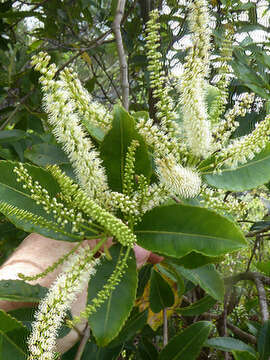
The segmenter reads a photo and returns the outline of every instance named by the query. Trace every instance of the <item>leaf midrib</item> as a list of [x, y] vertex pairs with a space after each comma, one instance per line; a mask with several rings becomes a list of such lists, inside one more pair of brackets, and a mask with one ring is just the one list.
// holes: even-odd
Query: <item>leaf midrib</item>
[[[210, 235], [206, 235], [194, 233], [175, 232], [171, 231], [157, 230], [137, 230], [136, 229], [135, 234], [140, 233], [147, 233], [151, 234], [151, 233], [155, 234], [170, 235], [177, 235], [190, 237], [190, 238], [195, 236], [199, 238], [207, 238], [215, 240], [220, 240], [225, 241], [230, 243], [234, 243], [234, 239], [230, 239], [217, 236], [215, 237]], [[244, 246], [244, 241], [243, 244]]]
[[22, 195], [32, 200], [33, 201], [34, 201], [31, 196], [32, 195], [30, 195], [19, 190], [4, 183], [0, 182], [0, 186], [2, 186], [8, 188], [8, 189], [18, 193], [21, 195]]

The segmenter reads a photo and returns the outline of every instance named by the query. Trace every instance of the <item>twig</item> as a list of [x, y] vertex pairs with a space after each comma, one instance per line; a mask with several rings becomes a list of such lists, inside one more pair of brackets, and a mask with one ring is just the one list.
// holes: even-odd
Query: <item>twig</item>
[[227, 286], [232, 286], [239, 281], [244, 280], [252, 280], [255, 284], [257, 289], [259, 301], [262, 320], [263, 322], [268, 320], [269, 318], [269, 313], [268, 309], [266, 293], [263, 284], [270, 285], [270, 277], [265, 276], [259, 273], [253, 272], [248, 271], [248, 272], [238, 274], [229, 278], [225, 278], [225, 284], [229, 285]]
[[124, 49], [120, 25], [123, 18], [125, 5], [126, 0], [118, 0], [117, 8], [114, 20], [112, 24], [112, 29], [114, 33], [116, 42], [117, 50], [120, 66], [120, 77], [122, 92], [122, 103], [124, 108], [128, 111], [129, 105], [129, 93], [128, 72], [128, 68], [127, 61]]
[[110, 104], [114, 104], [112, 100], [110, 99], [105, 90], [103, 87], [103, 85], [98, 81], [98, 77], [92, 64], [91, 65], [90, 64], [91, 70], [95, 78], [95, 80], [97, 84], [100, 88], [104, 96]]
[[270, 230], [270, 226], [268, 226], [262, 229], [261, 229], [251, 232], [248, 233], [244, 236], [249, 237], [253, 237], [259, 234], [264, 233]]
[[167, 308], [163, 309], [163, 346], [165, 347], [168, 343], [168, 325], [167, 312]]
[[250, 343], [255, 345], [257, 342], [257, 341], [256, 337], [248, 333], [237, 327], [229, 322], [227, 322], [227, 327], [241, 340], [246, 341]]
[[0, 131], [2, 131], [9, 123], [20, 108], [25, 102], [32, 94], [34, 90], [32, 90], [21, 99], [20, 98], [19, 103], [9, 116], [0, 127]]
[[259, 240], [260, 240], [258, 235], [257, 234], [256, 238], [252, 251], [251, 255], [249, 259], [246, 271], [249, 271], [252, 260], [256, 252], [257, 247]]
[[101, 61], [94, 55], [93, 56], [94, 59], [100, 67], [108, 78], [109, 81], [117, 95], [120, 100], [121, 97], [116, 86], [115, 85], [110, 75], [107, 71], [105, 67], [103, 65]]
[[55, 75], [56, 76], [67, 66], [70, 64], [77, 58], [85, 52], [85, 51], [98, 46], [102, 44], [105, 40], [107, 36], [111, 33], [111, 30], [108, 30], [97, 38], [92, 41], [87, 49], [84, 48], [79, 50], [77, 54], [76, 54], [72, 57], [58, 69]]
[[84, 349], [90, 336], [90, 329], [88, 323], [84, 331], [84, 333], [79, 346], [76, 354], [74, 360], [80, 360], [82, 355], [84, 351]]
[[250, 280], [254, 281], [254, 278], [258, 278], [263, 284], [270, 286], [270, 277], [268, 277], [259, 273], [250, 271], [248, 272], [244, 272], [224, 279], [226, 285], [227, 285], [231, 286], [240, 281], [245, 280]]

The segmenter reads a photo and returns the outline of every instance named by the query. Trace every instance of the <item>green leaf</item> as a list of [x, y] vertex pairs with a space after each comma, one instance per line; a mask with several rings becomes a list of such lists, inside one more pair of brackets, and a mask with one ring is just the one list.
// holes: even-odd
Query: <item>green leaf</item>
[[[86, 346], [83, 354], [81, 360], [90, 360], [88, 359], [95, 360], [117, 360], [122, 347], [119, 346], [115, 348], [101, 348], [92, 342], [87, 344], [87, 346]], [[72, 360], [75, 358], [73, 356]]]
[[235, 360], [253, 360], [258, 358], [254, 355], [251, 355], [249, 352], [245, 351], [240, 351], [242, 352], [236, 351], [232, 351], [232, 353], [234, 357]]
[[24, 360], [26, 359], [25, 346], [25, 341], [28, 334], [27, 329], [19, 322], [8, 314], [1, 310], [0, 311], [0, 359]]
[[[80, 359], [83, 360], [117, 360], [120, 352], [122, 350], [122, 346], [119, 346], [115, 348], [101, 348], [97, 346], [94, 342], [87, 342], [84, 349], [83, 353]], [[77, 345], [73, 346], [70, 350], [61, 356], [61, 360], [74, 360], [78, 351], [78, 342]]]
[[174, 294], [170, 286], [166, 280], [156, 271], [153, 268], [152, 271], [150, 281], [150, 306], [151, 310], [155, 313], [159, 313], [159, 312], [167, 307], [169, 307], [173, 306], [174, 302]]
[[135, 174], [142, 174], [149, 178], [151, 171], [151, 162], [147, 151], [147, 147], [142, 137], [140, 136], [135, 128], [135, 121], [122, 107], [116, 106], [114, 110], [114, 116], [112, 128], [106, 135], [101, 145], [100, 155], [107, 170], [108, 181], [111, 188], [114, 191], [122, 192], [122, 183], [124, 171], [126, 153], [130, 144], [133, 139], [138, 140], [140, 144], [136, 151], [135, 159]]
[[43, 287], [39, 285], [31, 285], [27, 283], [22, 280], [0, 280], [0, 300], [3, 300], [17, 302], [39, 302], [41, 298], [45, 296], [47, 292], [47, 288]]
[[178, 312], [184, 316], [192, 316], [199, 315], [207, 311], [213, 307], [217, 301], [213, 298], [211, 296], [207, 295], [208, 296], [204, 296], [203, 298], [189, 306], [182, 308], [180, 308], [176, 311]]
[[246, 351], [250, 353], [252, 355], [256, 355], [256, 353], [254, 349], [250, 346], [241, 341], [240, 340], [229, 337], [216, 337], [218, 338], [213, 338], [206, 341], [204, 345], [208, 347], [218, 349], [218, 350], [230, 352], [235, 351]]
[[269, 360], [270, 356], [270, 320], [269, 320], [265, 322], [259, 331], [258, 336], [258, 344], [257, 344], [259, 355], [259, 360]]
[[[0, 161], [0, 198], [2, 202], [22, 210], [25, 210], [35, 215], [40, 217], [46, 221], [52, 222], [54, 228], [58, 228], [55, 219], [52, 214], [47, 214], [41, 205], [37, 205], [35, 201], [31, 197], [29, 191], [23, 188], [23, 184], [16, 181], [16, 175], [14, 172], [14, 167], [19, 165], [18, 163], [7, 161]], [[41, 225], [32, 223], [28, 221], [20, 219], [18, 216], [5, 212], [2, 208], [2, 211], [14, 225], [27, 232], [36, 232], [44, 236], [60, 240], [74, 241], [74, 235], [68, 232], [72, 224], [67, 224], [66, 231], [62, 232]], [[46, 188], [51, 197], [55, 197], [60, 190], [59, 185], [50, 173], [43, 169], [35, 166], [24, 164], [25, 167], [34, 180], [38, 181], [42, 187]]]
[[228, 252], [239, 250], [246, 247], [246, 241], [240, 229], [230, 220], [210, 210], [204, 208], [192, 206], [176, 204], [176, 205], [163, 206], [154, 209], [144, 215], [140, 224], [137, 225], [135, 229], [139, 245], [151, 251], [177, 258], [182, 257], [194, 251], [204, 255], [214, 257], [222, 255]]
[[137, 313], [128, 320], [125, 325], [122, 329], [117, 337], [110, 343], [109, 347], [123, 346], [123, 344], [128, 342], [129, 341], [143, 328], [147, 321], [148, 310], [146, 309], [145, 311], [138, 313]]
[[[98, 346], [105, 346], [118, 335], [129, 315], [135, 301], [137, 285], [137, 274], [134, 254], [128, 258], [128, 267], [126, 268], [125, 273], [120, 282], [107, 300], [99, 307], [97, 312], [93, 314], [89, 317], [89, 323]], [[98, 267], [94, 278], [89, 282], [88, 293], [88, 304], [95, 298], [97, 293], [103, 288], [113, 271], [119, 259], [121, 250], [121, 246], [115, 246], [109, 249], [112, 257], [112, 261], [106, 260], [103, 262], [102, 266]]]
[[3, 130], [5, 131], [0, 131], [0, 143], [8, 143], [20, 140], [21, 139], [26, 137], [27, 135], [28, 134], [24, 131], [20, 130]]
[[217, 257], [205, 256], [199, 253], [193, 252], [192, 252], [187, 255], [178, 259], [171, 258], [170, 260], [167, 260], [167, 262], [171, 262], [189, 269], [192, 269], [200, 267], [209, 264], [214, 263], [218, 263], [224, 260], [224, 257]]
[[208, 173], [204, 173], [203, 178], [208, 184], [216, 188], [220, 188], [225, 190], [236, 191], [242, 191], [252, 189], [262, 185], [270, 181], [270, 144], [268, 144], [261, 152], [250, 161], [244, 164], [240, 165], [234, 169], [223, 169], [220, 174]]
[[29, 160], [36, 165], [43, 167], [56, 164], [58, 165], [66, 163], [70, 163], [67, 157], [61, 148], [55, 145], [49, 144], [44, 143], [46, 144], [41, 143], [43, 144], [38, 144], [34, 145], [30, 148], [26, 149], [24, 153], [25, 158]]
[[150, 278], [152, 266], [152, 264], [146, 264], [140, 269], [138, 277], [138, 284], [137, 293], [136, 297], [138, 298], [142, 296], [146, 285]]
[[259, 322], [253, 321], [246, 321], [246, 322], [248, 329], [249, 332], [256, 337], [257, 337], [258, 333], [261, 328], [261, 324]]
[[218, 272], [213, 265], [207, 265], [199, 268], [193, 269], [186, 269], [183, 267], [175, 265], [172, 265], [180, 274], [186, 278], [191, 281], [196, 285], [198, 285], [207, 292], [210, 296], [219, 301], [223, 301], [224, 295], [224, 284], [223, 280]]
[[261, 262], [256, 263], [255, 265], [258, 270], [263, 273], [267, 275], [268, 276], [270, 276], [270, 259], [269, 261]]
[[168, 344], [160, 353], [159, 360], [195, 360], [197, 357], [206, 339], [207, 339], [212, 327], [212, 323], [205, 321], [200, 321], [190, 326], [182, 332], [174, 337]]
[[140, 360], [154, 360], [158, 359], [158, 352], [156, 348], [153, 343], [148, 340], [147, 338], [142, 336], [138, 346], [138, 351], [140, 355]]
[[102, 142], [105, 136], [105, 132], [100, 128], [93, 125], [90, 118], [88, 122], [88, 120], [84, 118], [82, 121], [82, 122], [86, 129], [89, 134], [98, 142]]

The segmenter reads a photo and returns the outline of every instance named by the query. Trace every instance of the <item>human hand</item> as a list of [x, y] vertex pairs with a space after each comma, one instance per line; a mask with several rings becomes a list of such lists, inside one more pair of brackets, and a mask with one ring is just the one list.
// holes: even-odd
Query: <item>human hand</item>
[[[72, 249], [78, 243], [53, 240], [38, 234], [33, 233], [28, 236], [24, 240], [5, 263], [0, 268], [0, 280], [19, 279], [18, 274], [21, 273], [28, 276], [32, 276], [44, 271], [49, 266], [50, 266], [61, 257]], [[57, 351], [63, 353], [73, 346], [79, 339], [78, 331], [82, 333], [86, 325], [86, 320], [84, 320], [75, 327], [79, 331], [72, 330], [64, 338], [57, 340]], [[147, 261], [153, 263], [161, 262], [163, 258], [150, 252], [135, 244], [134, 251], [138, 268], [142, 267]], [[78, 295], [77, 299], [72, 305], [71, 310], [72, 316], [78, 316], [85, 307], [87, 298], [87, 286], [82, 293]], [[30, 285], [39, 284], [49, 288], [61, 271], [62, 266], [59, 267], [44, 277], [34, 281], [29, 281]], [[0, 309], [7, 311], [14, 310], [23, 307], [33, 307], [33, 303], [20, 302], [0, 301]], [[100, 239], [95, 240], [85, 240], [82, 245], [87, 244], [93, 249]], [[105, 245], [109, 248], [112, 244], [112, 239], [109, 239]]]

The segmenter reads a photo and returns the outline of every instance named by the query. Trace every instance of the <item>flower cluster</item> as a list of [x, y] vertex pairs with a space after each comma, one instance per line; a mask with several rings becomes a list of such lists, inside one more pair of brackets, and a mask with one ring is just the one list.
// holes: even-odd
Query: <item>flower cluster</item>
[[172, 100], [168, 93], [169, 89], [166, 85], [165, 73], [162, 69], [162, 64], [160, 60], [162, 58], [162, 54], [158, 50], [160, 43], [160, 25], [158, 22], [159, 14], [158, 10], [152, 10], [149, 21], [148, 20], [146, 30], [147, 34], [146, 39], [146, 44], [148, 63], [149, 63], [147, 68], [149, 72], [150, 76], [150, 83], [153, 93], [153, 97], [157, 99], [156, 108], [156, 116], [160, 121], [161, 127], [163, 131], [174, 133], [176, 129], [177, 125], [173, 120], [174, 120], [176, 116], [173, 111], [173, 105]]
[[209, 118], [211, 119], [211, 123], [217, 123], [224, 112], [227, 103], [228, 93], [228, 87], [230, 79], [229, 77], [230, 69], [228, 63], [232, 58], [232, 42], [233, 36], [232, 32], [229, 30], [225, 32], [225, 36], [221, 45], [220, 54], [218, 61], [219, 62], [218, 67], [218, 73], [219, 79], [216, 85], [219, 90], [219, 95], [215, 98], [213, 103], [209, 112]]
[[80, 322], [84, 318], [88, 319], [91, 314], [95, 313], [100, 306], [107, 300], [111, 293], [116, 287], [120, 282], [125, 272], [127, 266], [127, 262], [130, 252], [130, 247], [124, 254], [120, 254], [119, 259], [117, 262], [116, 266], [113, 271], [107, 282], [92, 301], [92, 303], [88, 304], [86, 308], [81, 312], [79, 316], [75, 317], [71, 323], [72, 324], [76, 324]]
[[184, 198], [191, 198], [196, 196], [200, 191], [201, 180], [198, 174], [191, 170], [192, 169], [185, 168], [178, 164], [172, 157], [169, 157], [165, 159], [158, 159], [157, 164], [159, 179], [161, 184], [163, 184], [168, 193], [172, 194], [177, 195]]
[[93, 255], [91, 252], [89, 246], [81, 248], [79, 252], [73, 255], [69, 258], [69, 262], [65, 265], [64, 269], [50, 289], [47, 295], [40, 303], [37, 311], [35, 315], [35, 320], [32, 326], [32, 332], [30, 338], [28, 339], [29, 351], [30, 352], [28, 360], [36, 360], [40, 359], [47, 360], [53, 360], [54, 358], [55, 344], [58, 331], [65, 317], [67, 312], [76, 298], [77, 294], [82, 291], [89, 280], [90, 276], [93, 276], [96, 272], [95, 267], [100, 263], [100, 259], [92, 259]]
[[123, 180], [123, 193], [128, 195], [132, 195], [134, 191], [134, 185], [135, 165], [135, 157], [136, 149], [138, 148], [139, 144], [138, 140], [133, 140], [128, 148], [125, 161], [125, 166]]
[[205, 101], [205, 78], [208, 74], [210, 42], [209, 18], [206, 0], [196, 0], [190, 3], [189, 14], [189, 25], [192, 32], [192, 46], [185, 60], [184, 71], [180, 87], [181, 91], [181, 99], [183, 118], [183, 125], [186, 137], [187, 144], [192, 154], [198, 157], [206, 157], [209, 153], [211, 146], [211, 134], [210, 121], [208, 120], [207, 107]]
[[46, 189], [41, 186], [38, 181], [33, 181], [32, 177], [29, 174], [27, 169], [20, 162], [19, 167], [15, 167], [14, 170], [17, 176], [17, 181], [23, 183], [23, 188], [30, 190], [31, 198], [39, 205], [40, 203], [48, 214], [52, 213], [55, 218], [55, 220], [59, 225], [59, 227], [65, 228], [65, 224], [72, 223], [72, 232], [75, 233], [79, 231], [80, 226], [84, 221], [83, 217], [81, 212], [76, 212], [73, 208], [69, 209], [62, 203], [58, 201], [55, 197], [51, 197]]
[[[48, 61], [48, 55], [45, 62], [43, 52], [40, 57], [40, 62], [37, 64], [38, 58], [37, 56], [32, 63], [37, 63], [35, 68], [44, 74], [40, 79], [45, 94], [44, 99], [44, 105], [48, 115], [48, 121], [53, 127], [53, 132], [56, 138], [63, 147], [75, 169], [76, 174], [81, 185], [88, 194], [89, 197], [102, 200], [102, 195], [108, 188], [106, 175], [100, 159], [99, 154], [81, 126], [79, 117], [76, 112], [76, 108], [74, 100], [70, 96], [70, 91], [67, 91], [67, 87], [66, 82], [61, 80], [57, 81], [47, 79], [48, 70], [46, 73]], [[49, 90], [48, 88], [48, 82], [50, 85]]]
[[201, 187], [200, 200], [201, 203], [208, 208], [212, 209], [224, 215], [230, 215], [235, 219], [241, 222], [242, 220], [241, 226], [243, 230], [247, 230], [250, 226], [249, 221], [255, 222], [261, 220], [264, 216], [266, 212], [266, 209], [260, 197], [256, 192], [248, 192], [240, 195], [238, 194], [226, 192], [225, 190], [219, 189], [213, 189], [208, 187], [205, 185]]
[[244, 93], [240, 101], [236, 101], [234, 107], [227, 112], [224, 117], [224, 120], [220, 121], [218, 125], [213, 130], [212, 135], [216, 141], [214, 147], [215, 145], [215, 150], [220, 150], [229, 139], [231, 135], [236, 129], [240, 125], [235, 119], [240, 116], [243, 118], [250, 109], [253, 102], [254, 102], [255, 94]]
[[72, 68], [65, 68], [60, 74], [60, 78], [63, 82], [65, 90], [69, 93], [69, 98], [74, 100], [75, 106], [76, 109], [81, 116], [82, 120], [85, 119], [90, 119], [91, 123], [96, 126], [101, 128], [106, 131], [111, 127], [112, 117], [109, 111], [102, 105], [94, 101], [89, 93], [82, 85], [77, 75]]
[[227, 148], [221, 150], [218, 156], [218, 166], [220, 167], [224, 165], [234, 168], [240, 163], [241, 164], [245, 163], [249, 160], [253, 159], [255, 155], [261, 151], [265, 147], [269, 140], [270, 132], [270, 115], [267, 115], [264, 120], [256, 124], [255, 130], [250, 134], [234, 140], [229, 144]]

